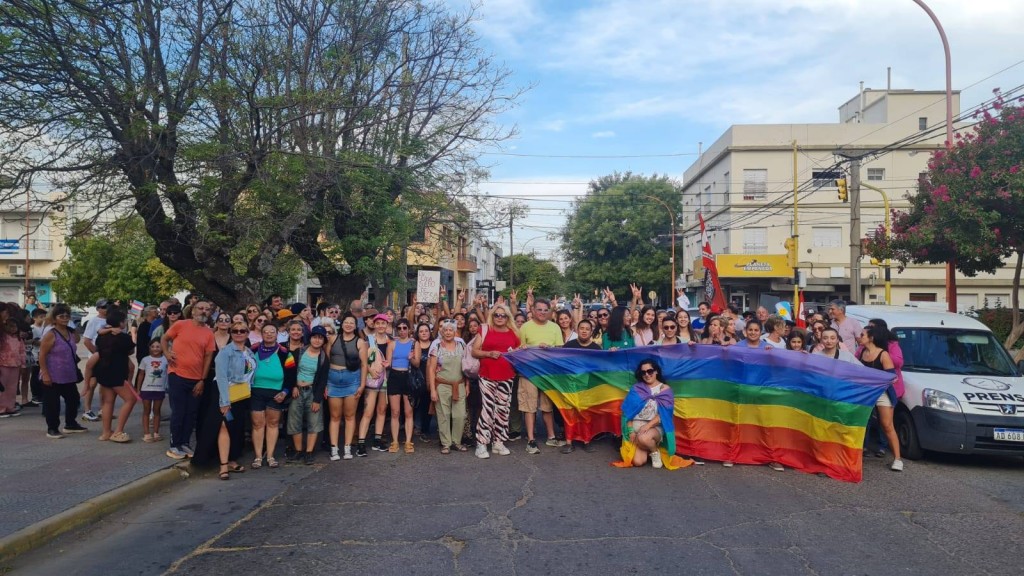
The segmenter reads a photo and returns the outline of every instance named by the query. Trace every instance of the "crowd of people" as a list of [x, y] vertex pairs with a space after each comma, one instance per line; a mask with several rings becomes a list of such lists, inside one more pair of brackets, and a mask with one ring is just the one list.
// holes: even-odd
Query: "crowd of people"
[[[542, 444], [570, 454], [578, 447], [559, 436], [552, 401], [527, 379], [518, 375], [503, 354], [524, 347], [560, 347], [604, 350], [676, 344], [730, 346], [813, 354], [893, 372], [893, 387], [876, 403], [878, 430], [867, 434], [877, 456], [893, 450], [892, 470], [903, 468], [893, 424], [893, 408], [902, 391], [902, 353], [883, 320], [873, 320], [865, 326], [845, 315], [845, 302], [833, 301], [826, 311], [807, 314], [805, 330], [761, 307], [743, 314], [735, 305], [721, 311], [702, 302], [692, 318], [685, 305], [660, 310], [644, 303], [640, 287], [630, 286], [631, 298], [620, 304], [611, 290], [604, 290], [602, 303], [587, 310], [578, 295], [571, 300], [536, 297], [529, 289], [522, 305], [515, 290], [490, 305], [484, 295], [457, 294], [452, 305], [443, 290], [437, 306], [413, 301], [400, 309], [378, 309], [361, 298], [346, 306], [323, 302], [312, 309], [302, 302], [286, 305], [280, 294], [236, 310], [224, 310], [196, 295], [145, 307], [137, 317], [105, 299], [96, 303], [97, 317], [87, 323], [81, 339], [90, 356], [82, 368], [69, 307], [59, 303], [46, 310], [35, 304], [0, 306], [0, 321], [5, 327], [0, 343], [0, 419], [18, 415], [24, 407], [41, 406], [50, 439], [87, 431], [81, 420], [101, 423], [100, 440], [126, 444], [132, 440], [124, 428], [141, 402], [142, 442], [162, 442], [161, 415], [165, 400], [170, 410], [167, 457], [218, 465], [220, 479], [246, 471], [242, 454], [252, 450], [248, 469], [279, 468], [278, 443], [284, 429], [284, 460], [312, 464], [321, 446], [333, 461], [369, 456], [370, 451], [415, 453], [417, 441], [435, 444], [443, 454], [473, 450], [477, 458], [511, 454], [507, 444], [525, 436], [525, 452], [539, 454]], [[636, 371], [639, 394], [628, 437], [636, 447], [633, 465], [662, 466], [657, 448], [670, 431], [659, 407], [672, 395], [656, 363], [646, 360]], [[535, 434], [538, 409], [546, 436], [539, 441]], [[578, 449], [594, 451], [588, 442]]]

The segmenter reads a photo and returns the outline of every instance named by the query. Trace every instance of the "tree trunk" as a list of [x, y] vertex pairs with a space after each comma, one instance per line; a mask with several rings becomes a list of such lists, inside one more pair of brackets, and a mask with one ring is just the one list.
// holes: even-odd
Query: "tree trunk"
[[[1024, 332], [1024, 322], [1021, 321], [1019, 298], [1019, 293], [1022, 269], [1022, 264], [1024, 264], [1024, 247], [1018, 247], [1017, 252], [1017, 261], [1015, 267], [1011, 298], [1012, 317], [1012, 328], [1003, 346], [1011, 353], [1015, 344]], [[1014, 361], [1017, 362], [1024, 358], [1024, 347], [1014, 355]]]

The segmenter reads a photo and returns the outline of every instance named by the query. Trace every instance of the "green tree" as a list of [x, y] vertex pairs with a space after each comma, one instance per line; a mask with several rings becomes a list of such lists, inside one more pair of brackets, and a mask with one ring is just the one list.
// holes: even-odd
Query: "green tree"
[[458, 173], [465, 187], [481, 173], [477, 160], [480, 150], [515, 133], [493, 123], [494, 118], [513, 104], [520, 91], [508, 88], [509, 72], [483, 52], [472, 28], [475, 8], [456, 11], [441, 2], [409, 0], [184, 0], [100, 2], [68, 2], [61, 0], [8, 0], [0, 4], [0, 167], [16, 184], [43, 179], [62, 192], [51, 199], [55, 205], [73, 200], [140, 214], [160, 260], [217, 303], [229, 308], [259, 297], [286, 250], [303, 260], [320, 280], [327, 297], [335, 301], [359, 295], [368, 280], [395, 277], [389, 258], [407, 226], [389, 227], [395, 213], [363, 215], [362, 209], [394, 204], [424, 191], [443, 191], [442, 209], [461, 188], [446, 187], [446, 178]]
[[[911, 206], [907, 212], [895, 211], [893, 215], [893, 236], [887, 239], [882, 228], [866, 237], [867, 253], [876, 258], [892, 258], [903, 266], [912, 263], [943, 264], [952, 260], [960, 272], [968, 276], [995, 272], [1011, 256], [1016, 255], [1016, 260], [1011, 302], [1012, 326], [1004, 344], [1009, 349], [1024, 333], [1018, 294], [1024, 257], [1024, 112], [1022, 106], [1009, 106], [999, 97], [992, 110], [984, 111], [971, 131], [965, 135], [957, 134], [955, 145], [951, 149], [936, 151], [929, 162], [927, 179], [923, 181], [919, 193], [909, 198]], [[1017, 353], [1017, 360], [1024, 358], [1023, 350]]]
[[[507, 296], [512, 287], [516, 289], [521, 303], [525, 303], [526, 288], [533, 287], [535, 297], [551, 297], [557, 295], [564, 295], [565, 287], [564, 278], [556, 266], [550, 261], [539, 259], [533, 254], [517, 254], [510, 257], [506, 256], [499, 259], [496, 264], [496, 273], [499, 278], [505, 279], [509, 287], [501, 293]], [[509, 272], [510, 263], [512, 265], [514, 277], [510, 277]]]
[[79, 234], [69, 239], [67, 245], [69, 256], [57, 268], [53, 288], [62, 301], [73, 305], [88, 306], [100, 298], [117, 299], [126, 302], [136, 299], [152, 305], [178, 291], [192, 289], [187, 282], [154, 257], [154, 242], [144, 231], [142, 220], [136, 217], [116, 223], [102, 235]]
[[659, 200], [669, 206], [676, 215], [681, 214], [681, 190], [678, 184], [666, 176], [655, 175], [648, 177], [627, 172], [604, 176], [590, 183], [587, 194], [575, 201], [562, 233], [562, 247], [567, 257], [566, 277], [570, 291], [591, 295], [596, 288], [610, 287], [618, 296], [620, 301], [630, 297], [629, 284], [636, 283], [645, 291], [654, 290], [663, 298], [670, 293], [671, 264], [670, 259], [671, 217]]

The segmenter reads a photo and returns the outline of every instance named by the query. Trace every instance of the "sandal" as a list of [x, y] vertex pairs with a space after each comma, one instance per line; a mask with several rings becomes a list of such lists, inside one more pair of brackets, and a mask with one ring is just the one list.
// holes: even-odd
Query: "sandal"
[[153, 433], [152, 438], [154, 442], [155, 442], [163, 440], [163, 437], [158, 433]]
[[411, 454], [415, 452], [415, 446], [413, 442], [409, 441], [405, 443], [404, 448], [406, 454]]
[[252, 469], [258, 469], [262, 467], [262, 457], [256, 457], [252, 463], [251, 466]]
[[153, 435], [151, 434], [144, 434], [143, 438], [143, 442], [147, 443], [151, 443], [154, 442]]
[[268, 455], [267, 459], [268, 467], [271, 468], [278, 468], [279, 464], [277, 460], [273, 457]]
[[460, 452], [464, 452], [468, 451], [468, 449], [466, 445], [460, 443], [455, 445], [454, 448]]
[[[224, 481], [229, 480], [230, 476], [228, 470], [221, 470], [218, 475], [220, 480]], [[223, 462], [221, 465], [222, 468], [227, 468], [228, 464]]]
[[234, 473], [244, 473], [246, 469], [242, 466], [237, 464], [227, 464], [229, 472]]
[[131, 441], [130, 437], [127, 433], [123, 432], [119, 432], [114, 434], [110, 437], [111, 442], [122, 443], [127, 443]]
[[396, 440], [389, 445], [388, 450], [389, 453], [397, 453], [399, 450], [399, 444]]
[[445, 446], [440, 449], [441, 454], [449, 454], [450, 452], [450, 448], [446, 446]]

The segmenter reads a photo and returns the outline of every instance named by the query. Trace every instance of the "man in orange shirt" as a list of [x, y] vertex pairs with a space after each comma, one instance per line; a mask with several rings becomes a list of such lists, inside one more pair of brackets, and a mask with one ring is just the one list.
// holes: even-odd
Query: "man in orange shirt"
[[204, 379], [208, 372], [216, 348], [213, 332], [207, 323], [212, 307], [211, 302], [199, 301], [192, 308], [192, 320], [175, 322], [161, 337], [161, 344], [168, 362], [168, 397], [172, 413], [170, 424], [170, 447], [166, 455], [179, 461], [194, 454], [189, 442], [196, 425], [199, 400], [204, 388]]

